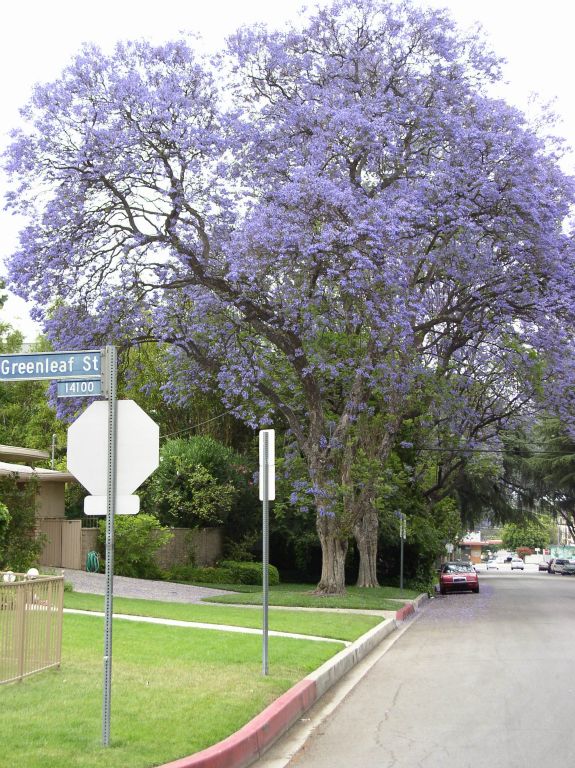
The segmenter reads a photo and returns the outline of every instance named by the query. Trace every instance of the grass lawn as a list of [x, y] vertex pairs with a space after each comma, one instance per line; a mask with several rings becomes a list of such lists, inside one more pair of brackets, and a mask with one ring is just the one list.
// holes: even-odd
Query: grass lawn
[[111, 746], [101, 747], [103, 654], [103, 618], [69, 614], [64, 615], [62, 668], [26, 678], [24, 682], [2, 686], [2, 765], [27, 768], [145, 768], [191, 754], [221, 740], [238, 729], [299, 680], [339, 651], [337, 644], [269, 637], [269, 676], [261, 674], [262, 637], [114, 620], [112, 686]]
[[[297, 584], [281, 584], [269, 589], [269, 606], [323, 608], [335, 608], [359, 610], [397, 610], [403, 606], [406, 600], [415, 599], [419, 593], [415, 591], [406, 589], [402, 591], [398, 588], [392, 587], [381, 587], [370, 589], [347, 586], [344, 596], [324, 597], [319, 597], [312, 594], [316, 586]], [[262, 605], [263, 595], [260, 587], [256, 587], [254, 591], [244, 592], [231, 595], [225, 595], [209, 598], [210, 602], [218, 603], [235, 604]]]
[[[115, 597], [113, 603], [114, 613], [141, 615], [171, 619], [258, 628], [262, 627], [262, 608], [236, 608], [229, 606], [217, 606], [164, 602], [129, 598]], [[269, 610], [269, 630], [299, 633], [350, 641], [355, 640], [381, 621], [381, 617], [357, 614], [343, 614]], [[69, 608], [98, 611], [104, 611], [104, 596], [84, 593], [64, 592], [64, 607]]]

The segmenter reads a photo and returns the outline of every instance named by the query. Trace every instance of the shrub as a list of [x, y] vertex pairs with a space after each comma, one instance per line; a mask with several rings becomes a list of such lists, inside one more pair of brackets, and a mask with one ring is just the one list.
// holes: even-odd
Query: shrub
[[5, 537], [6, 538], [11, 517], [7, 507], [0, 501], [0, 548]]
[[[155, 555], [158, 549], [170, 541], [173, 535], [168, 528], [162, 526], [156, 518], [151, 515], [141, 514], [134, 516], [116, 516], [115, 521], [114, 562], [114, 573], [123, 576], [152, 579], [163, 578], [163, 573], [155, 561]], [[98, 542], [103, 551], [105, 544], [105, 521], [101, 519], [99, 523]]]
[[528, 547], [517, 547], [516, 551], [518, 556], [524, 559], [526, 555], [530, 555], [534, 554], [534, 550]]
[[[246, 584], [252, 584], [257, 585], [263, 583], [263, 565], [259, 562], [249, 562], [225, 560], [219, 563], [220, 567], [230, 571], [233, 575], [233, 579], [231, 583]], [[270, 564], [268, 570], [268, 579], [270, 586], [279, 584], [279, 573], [276, 567]]]
[[252, 531], [244, 534], [238, 539], [226, 539], [224, 547], [224, 553], [227, 559], [237, 561], [253, 562], [255, 558], [254, 550], [258, 543], [260, 538], [260, 531]]
[[25, 572], [30, 566], [36, 565], [46, 539], [45, 535], [36, 533], [36, 506], [37, 482], [33, 480], [25, 483], [19, 483], [15, 475], [0, 478], [0, 497], [4, 511], [2, 514], [0, 550], [0, 568], [9, 567], [15, 571]]
[[168, 526], [193, 527], [199, 525], [219, 525], [226, 521], [238, 492], [235, 483], [237, 472], [232, 471], [237, 461], [236, 454], [224, 445], [209, 437], [198, 436], [188, 439], [169, 439], [162, 448], [160, 465], [142, 489], [142, 501], [145, 507], [153, 511], [160, 521]]
[[231, 571], [223, 568], [211, 567], [197, 567], [189, 565], [173, 566], [168, 573], [168, 578], [173, 581], [177, 581], [193, 583], [226, 584], [234, 583]]
[[[217, 567], [197, 567], [190, 565], [175, 566], [170, 569], [167, 575], [170, 580], [194, 583], [225, 584], [239, 584], [262, 585], [262, 563], [256, 563], [229, 561], [221, 561]], [[279, 573], [275, 566], [269, 564], [268, 577], [270, 586], [279, 584]]]

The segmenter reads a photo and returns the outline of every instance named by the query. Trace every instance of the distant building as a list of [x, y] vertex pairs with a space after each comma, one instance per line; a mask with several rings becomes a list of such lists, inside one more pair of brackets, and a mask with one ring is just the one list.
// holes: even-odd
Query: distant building
[[458, 543], [459, 553], [461, 557], [468, 559], [475, 564], [481, 562], [483, 554], [487, 552], [494, 552], [498, 550], [502, 547], [502, 541], [501, 537], [497, 535], [499, 533], [498, 529], [486, 528], [467, 533]]
[[575, 545], [575, 542], [566, 524], [559, 519], [557, 521], [557, 536], [556, 541], [552, 541], [552, 546], [563, 547], [571, 547]]

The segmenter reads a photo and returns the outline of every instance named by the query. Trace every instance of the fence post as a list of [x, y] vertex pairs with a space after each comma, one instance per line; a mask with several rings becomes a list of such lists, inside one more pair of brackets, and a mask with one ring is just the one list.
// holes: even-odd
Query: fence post
[[16, 609], [15, 618], [17, 642], [16, 645], [17, 649], [18, 665], [17, 678], [20, 682], [23, 678], [25, 670], [25, 634], [26, 628], [25, 624], [26, 590], [22, 587], [17, 589], [16, 598]]

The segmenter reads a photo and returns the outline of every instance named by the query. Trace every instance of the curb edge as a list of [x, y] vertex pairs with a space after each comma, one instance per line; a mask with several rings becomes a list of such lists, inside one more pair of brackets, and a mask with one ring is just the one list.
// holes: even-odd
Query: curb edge
[[398, 622], [404, 621], [413, 614], [427, 595], [420, 595], [417, 599], [395, 612], [395, 619], [391, 618], [379, 624], [349, 646], [338, 653], [283, 694], [235, 733], [223, 740], [199, 752], [162, 765], [157, 768], [246, 768], [259, 758], [317, 701], [336, 683], [376, 647], [386, 637], [398, 628]]

